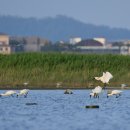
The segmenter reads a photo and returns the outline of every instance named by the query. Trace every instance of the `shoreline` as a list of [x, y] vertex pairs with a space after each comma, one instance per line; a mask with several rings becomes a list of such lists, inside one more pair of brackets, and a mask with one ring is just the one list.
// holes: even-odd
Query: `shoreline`
[[[90, 90], [95, 88], [73, 88], [67, 87], [69, 88], [65, 87], [67, 88], [34, 88], [26, 87], [22, 87], [20, 88], [0, 88], [0, 90], [19, 90], [23, 89], [27, 88], [25, 89], [36, 90], [64, 90], [68, 89], [75, 90]], [[103, 90], [107, 90], [111, 89], [114, 90], [112, 89], [126, 90], [130, 90], [130, 87], [126, 87], [122, 89], [121, 87], [107, 87]]]

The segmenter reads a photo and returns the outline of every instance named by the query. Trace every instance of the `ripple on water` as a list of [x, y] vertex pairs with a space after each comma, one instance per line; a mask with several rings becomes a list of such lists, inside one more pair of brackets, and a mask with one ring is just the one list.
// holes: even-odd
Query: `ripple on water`
[[[124, 91], [122, 96], [118, 98], [112, 97], [106, 98], [106, 95], [104, 94], [101, 95], [100, 99], [90, 99], [89, 96], [89, 90], [74, 90], [74, 94], [70, 95], [65, 95], [63, 90], [31, 90], [27, 98], [19, 97], [20, 98], [10, 97], [4, 97], [0, 98], [0, 130], [12, 129], [15, 130], [21, 130], [25, 129], [30, 130], [44, 130], [42, 129], [49, 130], [86, 130], [84, 129], [91, 130], [116, 130], [114, 129], [123, 130], [129, 130], [130, 126], [130, 94], [130, 90]], [[98, 105], [101, 107], [98, 109], [86, 109], [85, 106], [87, 105]], [[38, 104], [39, 105], [31, 105], [27, 106], [26, 103], [32, 103], [30, 102], [34, 102]]]

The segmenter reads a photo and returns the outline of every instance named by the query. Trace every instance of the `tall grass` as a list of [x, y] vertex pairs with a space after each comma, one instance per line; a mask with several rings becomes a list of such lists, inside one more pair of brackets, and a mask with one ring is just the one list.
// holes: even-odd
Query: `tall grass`
[[76, 88], [87, 87], [91, 84], [98, 85], [102, 85], [98, 80], [98, 82], [93, 79], [96, 76], [101, 76], [103, 71], [108, 71], [112, 73], [114, 77], [110, 82], [110, 86], [118, 86], [122, 83], [130, 84], [130, 58], [129, 56], [117, 55], [111, 55], [81, 54], [72, 54], [50, 53], [22, 53], [20, 54], [4, 55], [0, 55], [0, 86], [3, 87], [8, 87], [12, 86], [14, 87], [18, 87], [22, 86], [24, 82], [29, 82], [29, 86], [33, 88], [55, 88], [57, 82], [63, 82], [63, 87], [74, 87]]

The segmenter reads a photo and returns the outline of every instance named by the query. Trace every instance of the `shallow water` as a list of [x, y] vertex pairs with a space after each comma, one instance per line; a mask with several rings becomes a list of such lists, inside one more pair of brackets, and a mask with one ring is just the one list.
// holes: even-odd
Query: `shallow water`
[[[74, 94], [70, 95], [62, 94], [65, 92], [62, 90], [30, 90], [29, 94], [27, 98], [19, 97], [20, 98], [12, 97], [1, 97], [0, 100], [0, 130], [130, 130], [130, 90], [123, 91], [123, 93], [121, 97], [117, 98], [113, 97], [107, 98], [105, 93], [102, 94], [99, 99], [90, 99], [89, 96], [89, 90], [73, 90]], [[101, 107], [98, 109], [86, 109], [85, 106], [87, 105], [98, 105]], [[26, 103], [37, 103], [37, 105], [26, 105]], [[2, 90], [0, 93], [4, 92]]]

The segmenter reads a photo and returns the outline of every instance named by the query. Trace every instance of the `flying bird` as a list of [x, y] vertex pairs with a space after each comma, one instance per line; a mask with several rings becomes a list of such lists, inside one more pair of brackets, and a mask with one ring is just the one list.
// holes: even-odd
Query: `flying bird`
[[100, 80], [103, 84], [104, 82], [104, 86], [105, 88], [106, 84], [109, 84], [109, 80], [113, 78], [113, 75], [109, 72], [103, 72], [103, 75], [100, 77], [95, 77], [96, 80]]

